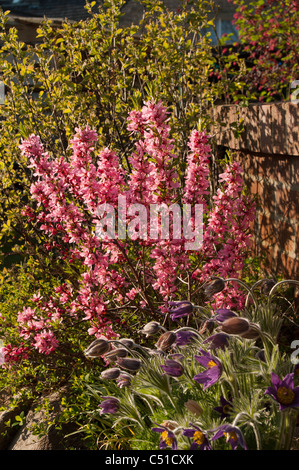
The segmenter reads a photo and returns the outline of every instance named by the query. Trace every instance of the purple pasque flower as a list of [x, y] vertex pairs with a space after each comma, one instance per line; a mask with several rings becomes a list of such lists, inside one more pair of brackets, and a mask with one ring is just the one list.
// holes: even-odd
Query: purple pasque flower
[[272, 383], [273, 386], [268, 387], [265, 393], [270, 395], [274, 400], [278, 402], [280, 406], [280, 411], [288, 408], [299, 407], [299, 387], [294, 387], [294, 373], [290, 373], [285, 376], [281, 381], [276, 373], [271, 373]]
[[203, 344], [208, 343], [210, 343], [209, 344], [208, 348], [213, 350], [218, 348], [223, 349], [227, 346], [228, 346], [229, 335], [228, 335], [224, 333], [217, 333], [215, 334], [210, 336], [203, 341]]
[[195, 359], [202, 365], [207, 368], [204, 372], [200, 373], [193, 377], [195, 381], [203, 385], [204, 390], [209, 387], [216, 383], [219, 379], [222, 373], [222, 365], [220, 361], [215, 357], [210, 354], [210, 353], [203, 350], [199, 351], [203, 354], [200, 356], [194, 355]]
[[181, 363], [173, 359], [166, 359], [165, 362], [165, 364], [162, 364], [161, 367], [164, 371], [164, 374], [174, 377], [179, 377], [183, 375], [184, 371], [184, 369]]
[[168, 304], [170, 316], [173, 321], [189, 315], [193, 312], [193, 306], [191, 302], [187, 301], [169, 301]]
[[120, 402], [118, 398], [107, 396], [102, 396], [104, 397], [100, 397], [105, 400], [99, 405], [99, 408], [101, 408], [100, 414], [114, 414], [119, 410]]
[[174, 433], [169, 429], [166, 427], [162, 425], [157, 425], [160, 427], [152, 428], [152, 431], [157, 432], [161, 434], [160, 439], [159, 447], [160, 449], [164, 449], [170, 446], [172, 450], [177, 450], [177, 440]]
[[244, 437], [241, 431], [238, 427], [228, 424], [224, 424], [222, 425], [221, 425], [215, 429], [216, 433], [214, 435], [211, 440], [213, 441], [222, 437], [226, 437], [226, 442], [228, 442], [233, 450], [236, 450], [239, 444], [243, 449], [247, 450], [247, 448]]
[[221, 394], [220, 399], [220, 406], [214, 407], [214, 410], [219, 413], [221, 414], [221, 419], [225, 419], [229, 414], [231, 411], [233, 407], [231, 398], [230, 401], [225, 399]]
[[200, 428], [195, 425], [191, 424], [191, 425], [194, 429], [187, 428], [182, 431], [182, 434], [187, 437], [191, 438], [193, 440], [191, 446], [190, 445], [190, 450], [194, 450], [199, 448], [201, 450], [211, 450], [211, 446], [207, 438], [205, 433], [202, 432]]
[[221, 323], [228, 319], [239, 316], [236, 313], [229, 309], [221, 308], [222, 309], [218, 309], [215, 311], [215, 315], [212, 317], [212, 321], [213, 319], [217, 322]]
[[197, 336], [193, 331], [189, 330], [180, 330], [176, 331], [176, 341], [175, 345], [180, 347], [188, 345], [197, 338]]
[[222, 308], [220, 309], [215, 310], [215, 314], [209, 319], [207, 321], [207, 325], [212, 325], [222, 323], [226, 320], [230, 319], [231, 318], [239, 316], [236, 313], [229, 309]]

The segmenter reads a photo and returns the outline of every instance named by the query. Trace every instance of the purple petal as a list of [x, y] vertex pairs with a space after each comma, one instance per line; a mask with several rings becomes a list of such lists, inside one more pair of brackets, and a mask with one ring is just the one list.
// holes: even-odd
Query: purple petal
[[162, 433], [163, 432], [167, 429], [165, 428], [160, 428], [162, 427], [158, 428], [151, 428], [151, 431]]
[[159, 445], [159, 449], [166, 449], [168, 446], [164, 440], [162, 439], [161, 438]]
[[189, 437], [193, 437], [193, 436], [196, 431], [193, 429], [184, 429], [182, 433], [184, 436]]
[[293, 389], [294, 387], [294, 373], [290, 373], [285, 376], [281, 383], [281, 386], [285, 386], [285, 387]]
[[202, 384], [203, 385], [203, 389], [205, 389], [211, 386], [218, 381], [219, 377], [220, 377], [221, 373], [217, 367], [213, 367], [213, 368], [207, 370], [203, 372], [196, 375], [193, 379], [197, 382]]
[[206, 367], [208, 367], [210, 361], [214, 361], [217, 364], [219, 364], [219, 360], [218, 360], [208, 352], [205, 351], [201, 349], [200, 351], [202, 355], [194, 355], [194, 358], [202, 365]]
[[190, 450], [195, 450], [199, 447], [199, 443], [198, 445], [195, 441], [193, 441], [190, 447]]
[[273, 387], [268, 387], [265, 392], [265, 394], [268, 394], [274, 396], [276, 399], [276, 394], [277, 390]]
[[205, 367], [208, 367], [208, 365], [211, 360], [211, 358], [209, 357], [203, 356], [199, 356], [195, 355], [194, 357], [197, 361], [198, 362]]
[[278, 375], [274, 373], [271, 373], [272, 384], [276, 387], [280, 385], [281, 385], [281, 380], [280, 380]]
[[220, 429], [218, 429], [218, 430], [215, 434], [211, 439], [212, 441], [217, 439], [223, 437], [223, 432], [226, 432]]

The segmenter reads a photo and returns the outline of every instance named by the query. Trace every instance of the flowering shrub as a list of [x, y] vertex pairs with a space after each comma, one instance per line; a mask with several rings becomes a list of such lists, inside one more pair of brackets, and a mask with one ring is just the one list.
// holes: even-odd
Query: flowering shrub
[[[131, 448], [151, 450], [165, 449], [194, 450], [241, 449], [256, 450], [292, 449], [299, 405], [298, 359], [281, 350], [278, 340], [285, 311], [279, 307], [277, 292], [284, 283], [299, 284], [297, 281], [290, 280], [272, 284], [268, 296], [260, 295], [256, 292], [259, 282], [248, 288], [247, 305], [238, 312], [228, 309], [198, 311], [195, 307], [187, 313], [185, 324], [167, 330], [156, 322], [145, 325], [141, 333], [156, 339], [156, 343], [148, 346], [121, 338], [112, 341], [98, 340], [92, 343], [86, 352], [87, 357], [105, 358], [107, 366], [99, 380], [88, 387], [97, 398], [98, 404], [86, 429], [90, 429], [90, 425], [102, 417], [108, 420], [106, 435], [101, 444], [107, 449], [113, 447], [113, 432], [118, 436], [120, 445], [127, 443], [128, 435]], [[205, 323], [205, 329], [197, 330], [186, 325], [192, 315], [199, 316]], [[130, 428], [127, 436], [121, 432], [121, 428]], [[264, 280], [263, 285], [269, 284], [269, 280]], [[110, 351], [116, 352], [113, 359]], [[95, 352], [100, 343], [101, 349]]]
[[33, 133], [38, 134], [47, 150], [54, 155], [65, 154], [76, 125], [88, 124], [99, 133], [100, 146], [104, 148], [113, 145], [125, 169], [130, 170], [129, 158], [132, 153], [132, 142], [125, 121], [132, 107], [141, 106], [143, 102], [158, 96], [169, 106], [171, 124], [174, 131], [177, 153], [185, 159], [187, 149], [186, 142], [191, 131], [200, 118], [205, 126], [211, 123], [213, 103], [220, 98], [223, 92], [223, 84], [211, 82], [209, 75], [215, 61], [211, 38], [200, 33], [214, 17], [212, 1], [181, 1], [180, 10], [175, 12], [159, 0], [137, 0], [137, 7], [142, 13], [139, 21], [132, 25], [122, 21], [126, 0], [107, 0], [103, 2], [86, 2], [88, 17], [78, 23], [66, 21], [54, 25], [52, 20], [44, 18], [36, 29], [37, 41], [33, 44], [21, 42], [18, 30], [10, 24], [8, 12], [3, 13], [0, 7], [0, 43], [1, 57], [0, 68], [1, 80], [5, 85], [5, 105], [1, 105], [0, 136], [1, 161], [0, 221], [0, 263], [7, 267], [13, 263], [26, 261], [38, 245], [41, 252], [43, 243], [29, 224], [21, 216], [21, 212], [30, 197], [31, 176], [24, 159], [17, 150], [21, 136], [27, 138]]
[[[220, 292], [214, 299], [218, 308], [225, 300], [227, 307], [240, 306], [245, 301], [236, 285], [218, 288], [216, 279], [206, 290], [206, 283], [213, 277], [235, 278], [243, 269], [250, 240], [250, 223], [254, 214], [254, 205], [243, 192], [242, 169], [236, 162], [228, 162], [220, 178], [220, 186], [215, 196], [209, 195], [209, 160], [211, 149], [206, 133], [193, 130], [189, 142], [188, 166], [185, 175], [180, 174], [180, 166], [176, 161], [165, 107], [160, 103], [147, 102], [140, 111], [131, 111], [128, 120], [128, 128], [137, 139], [135, 150], [130, 160], [132, 171], [126, 176], [115, 151], [105, 148], [97, 155], [95, 149], [97, 133], [89, 128], [78, 129], [70, 144], [71, 151], [68, 159], [64, 156], [54, 157], [46, 151], [38, 136], [32, 135], [20, 145], [35, 178], [30, 190], [35, 206], [27, 206], [23, 216], [30, 217], [36, 229], [45, 233], [47, 237], [46, 248], [67, 264], [71, 277], [61, 273], [62, 282], [54, 288], [53, 294], [44, 298], [42, 291], [33, 296], [30, 304], [17, 314], [19, 333], [26, 345], [48, 355], [58, 348], [60, 334], [76, 322], [89, 322], [89, 334], [110, 339], [117, 337], [119, 327], [131, 331], [127, 318], [137, 311], [141, 319], [161, 320], [168, 313], [168, 302], [187, 294], [189, 299], [205, 305], [209, 300], [210, 293]], [[150, 208], [158, 205], [167, 207], [175, 201], [181, 207], [191, 206], [188, 226], [195, 230], [175, 237], [175, 219], [173, 214], [169, 214], [170, 233], [163, 239], [152, 235], [152, 220], [146, 220], [145, 232], [141, 230], [129, 206], [127, 216], [129, 237], [120, 237], [120, 221], [117, 234], [108, 219], [100, 217], [110, 208], [120, 217], [119, 196], [125, 197], [126, 201], [139, 211], [144, 208], [150, 213]], [[186, 248], [186, 241], [190, 242], [190, 232], [194, 239], [203, 227], [203, 244], [195, 250]], [[191, 209], [200, 204], [204, 210], [203, 221], [198, 223]]]
[[241, 42], [244, 46], [244, 50], [248, 55], [248, 61], [250, 65], [246, 70], [246, 76], [244, 80], [253, 98], [263, 101], [270, 101], [288, 98], [291, 83], [299, 77], [298, 64], [298, 43], [297, 39], [298, 23], [298, 0], [262, 0], [258, 2], [246, 2], [242, 0], [231, 0], [236, 7], [235, 20], [235, 25], [238, 30]]

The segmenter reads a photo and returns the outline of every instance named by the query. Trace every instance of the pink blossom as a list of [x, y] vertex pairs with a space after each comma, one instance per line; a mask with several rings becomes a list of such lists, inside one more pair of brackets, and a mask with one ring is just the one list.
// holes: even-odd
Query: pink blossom
[[48, 355], [49, 354], [55, 350], [58, 346], [58, 341], [54, 335], [52, 331], [50, 331], [45, 330], [40, 333], [36, 334], [34, 338], [33, 347], [37, 349], [40, 353]]
[[31, 155], [35, 157], [36, 157], [40, 156], [43, 152], [43, 145], [41, 142], [40, 137], [33, 134], [31, 134], [28, 139], [24, 140], [23, 138], [20, 145], [20, 147], [19, 145], [22, 154], [25, 155]]
[[8, 367], [22, 360], [23, 359], [27, 359], [29, 356], [29, 348], [27, 347], [21, 342], [18, 346], [13, 346], [10, 344], [8, 344], [1, 348], [1, 353], [3, 362], [1, 363], [2, 367]]

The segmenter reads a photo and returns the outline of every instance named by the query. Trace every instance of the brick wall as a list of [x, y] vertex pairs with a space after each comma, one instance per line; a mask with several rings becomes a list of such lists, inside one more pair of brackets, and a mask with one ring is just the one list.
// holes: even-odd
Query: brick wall
[[[241, 108], [237, 106], [217, 106], [214, 111], [214, 119], [224, 122], [225, 126], [215, 126], [214, 131], [218, 149], [230, 149], [244, 169], [245, 179], [249, 189], [257, 199], [257, 209], [256, 218], [253, 225], [254, 234], [253, 247], [254, 254], [263, 260], [262, 264], [267, 275], [280, 275], [286, 278], [299, 279], [299, 260], [298, 256], [299, 244], [299, 134], [298, 112], [299, 103], [293, 102], [281, 102], [279, 103], [251, 105], [247, 108]], [[239, 139], [234, 136], [232, 124], [243, 118], [244, 131]]]

